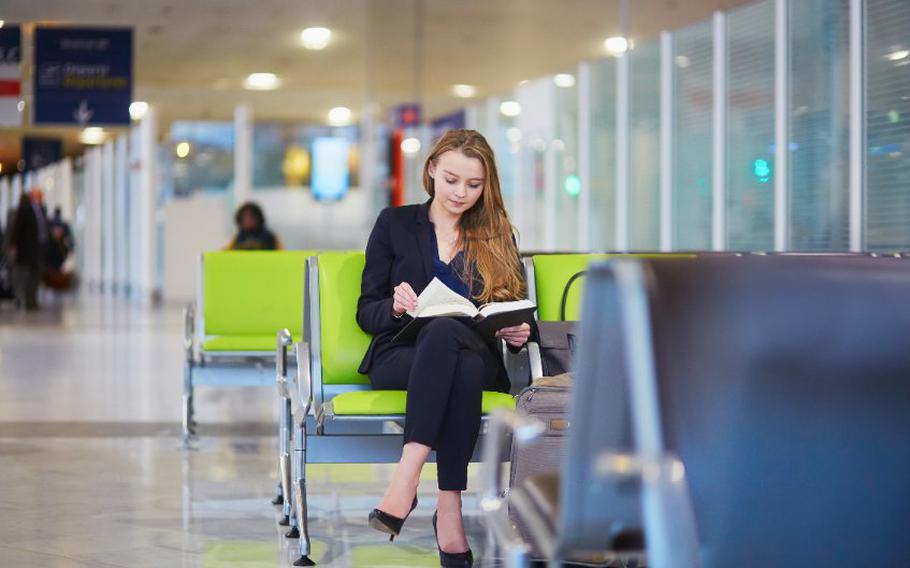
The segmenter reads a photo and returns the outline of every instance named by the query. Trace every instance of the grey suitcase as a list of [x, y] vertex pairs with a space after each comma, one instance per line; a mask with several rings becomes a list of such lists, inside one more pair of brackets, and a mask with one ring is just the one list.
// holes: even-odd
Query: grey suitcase
[[519, 412], [542, 421], [546, 428], [545, 432], [531, 443], [513, 444], [511, 452], [510, 488], [519, 484], [529, 475], [558, 471], [564, 455], [563, 443], [568, 427], [568, 407], [570, 395], [571, 373], [566, 373], [556, 376], [539, 378], [519, 393], [515, 407]]

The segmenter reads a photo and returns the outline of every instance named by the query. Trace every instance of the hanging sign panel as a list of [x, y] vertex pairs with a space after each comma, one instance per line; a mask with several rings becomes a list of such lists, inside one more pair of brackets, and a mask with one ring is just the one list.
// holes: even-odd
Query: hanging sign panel
[[129, 107], [132, 101], [133, 73], [133, 35], [131, 29], [73, 28], [39, 28], [35, 32], [34, 117], [34, 124], [123, 125], [130, 125]]
[[62, 140], [58, 138], [35, 137], [25, 136], [22, 140], [22, 155], [25, 162], [25, 171], [30, 172], [58, 162], [63, 158], [63, 149]]
[[0, 29], [0, 126], [8, 126], [17, 127], [21, 125], [21, 113], [19, 105], [21, 98], [21, 34], [19, 26], [6, 25]]

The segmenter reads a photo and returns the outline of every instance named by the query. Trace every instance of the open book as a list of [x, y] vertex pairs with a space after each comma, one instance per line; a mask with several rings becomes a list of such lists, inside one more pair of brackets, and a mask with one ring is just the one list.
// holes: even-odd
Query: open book
[[447, 317], [464, 318], [467, 324], [475, 329], [484, 339], [491, 340], [499, 329], [532, 322], [536, 305], [528, 300], [489, 303], [477, 308], [467, 299], [455, 292], [435, 277], [418, 297], [418, 309], [406, 313], [413, 319], [393, 337], [394, 341], [402, 340], [407, 341], [415, 339], [418, 333], [433, 317]]

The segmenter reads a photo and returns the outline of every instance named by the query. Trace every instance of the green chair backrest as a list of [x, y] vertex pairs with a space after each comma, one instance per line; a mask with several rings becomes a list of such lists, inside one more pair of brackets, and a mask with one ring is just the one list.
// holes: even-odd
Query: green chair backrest
[[308, 256], [313, 256], [316, 251], [226, 251], [208, 252], [203, 255], [203, 292], [205, 335], [275, 335], [279, 329], [288, 328], [296, 339], [301, 336], [303, 308], [305, 261]]
[[[578, 254], [541, 254], [532, 256], [534, 270], [538, 312], [538, 320], [543, 321], [558, 321], [560, 317], [560, 307], [563, 293], [570, 278], [577, 273], [586, 269], [591, 262], [620, 257], [643, 258], [695, 258], [695, 254], [653, 253], [638, 253], [624, 254], [620, 253], [602, 254], [576, 253]], [[566, 302], [566, 320], [579, 320], [582, 294], [585, 279], [581, 278], [571, 285]]]
[[364, 252], [333, 252], [320, 254], [318, 260], [320, 335], [320, 344], [323, 384], [369, 384], [368, 377], [357, 371], [371, 340], [370, 336], [363, 331], [356, 322], [356, 314], [365, 259]]

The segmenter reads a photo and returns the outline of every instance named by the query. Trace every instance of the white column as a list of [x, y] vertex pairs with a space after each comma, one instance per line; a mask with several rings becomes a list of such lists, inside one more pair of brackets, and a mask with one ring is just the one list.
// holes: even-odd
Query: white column
[[137, 124], [130, 128], [128, 149], [129, 159], [129, 220], [129, 284], [130, 296], [135, 299], [141, 299], [141, 284], [140, 277], [142, 270], [142, 240], [141, 236], [142, 226], [141, 218], [142, 208], [142, 201], [140, 193], [141, 183], [141, 147], [142, 131], [141, 124]]
[[115, 243], [117, 239], [115, 221], [114, 157], [114, 141], [109, 141], [103, 145], [101, 150], [102, 158], [102, 175], [101, 208], [102, 214], [101, 225], [102, 251], [102, 287], [105, 293], [112, 293], [115, 288]]
[[377, 175], [376, 168], [379, 158], [377, 144], [378, 139], [377, 130], [378, 104], [374, 102], [368, 102], [362, 107], [360, 122], [360, 144], [359, 148], [360, 158], [359, 171], [360, 189], [365, 197], [365, 202], [368, 212], [364, 217], [368, 223], [372, 223], [378, 213], [376, 209], [376, 189], [375, 184]]
[[114, 247], [115, 269], [114, 280], [117, 293], [123, 295], [128, 288], [129, 272], [128, 260], [129, 234], [129, 221], [128, 166], [127, 137], [123, 134], [114, 141], [114, 181], [115, 213], [114, 229], [115, 239]]
[[151, 106], [140, 123], [139, 148], [139, 185], [133, 195], [138, 198], [139, 230], [137, 236], [138, 240], [139, 268], [138, 280], [139, 286], [139, 296], [143, 302], [148, 302], [156, 298], [158, 290], [157, 235], [156, 219], [158, 195], [157, 156], [157, 110]]
[[716, 251], [726, 250], [726, 167], [727, 79], [727, 35], [726, 16], [722, 11], [716, 11], [713, 18], [713, 147], [712, 169], [713, 201], [712, 248]]
[[775, 216], [774, 247], [776, 251], [786, 251], [789, 244], [789, 202], [790, 198], [789, 181], [789, 6], [788, 0], [775, 0], [775, 162], [774, 166]]
[[863, 26], [864, 0], [850, 0], [849, 103], [850, 114], [849, 123], [849, 221], [850, 251], [861, 252], [865, 246], [865, 137], [864, 62], [864, 41]]
[[57, 187], [58, 187], [59, 202], [61, 209], [61, 215], [67, 222], [72, 223], [74, 218], [74, 209], [73, 164], [71, 158], [64, 158], [58, 167]]
[[580, 192], [578, 200], [577, 247], [583, 251], [587, 251], [591, 249], [590, 228], [592, 214], [591, 201], [591, 124], [592, 117], [591, 106], [591, 70], [590, 63], [584, 62], [579, 65], [577, 86], [578, 102], [578, 139], [577, 146], [578, 150], [577, 171], [580, 181]]
[[12, 207], [12, 201], [11, 197], [12, 189], [10, 177], [0, 177], [0, 226], [5, 234], [9, 230], [7, 219], [9, 215], [9, 212]]
[[16, 174], [13, 178], [11, 183], [12, 191], [12, 207], [17, 207], [20, 199], [23, 192], [23, 179], [22, 174]]
[[85, 162], [84, 174], [85, 184], [86, 216], [85, 225], [86, 229], [85, 258], [85, 268], [87, 279], [91, 287], [96, 289], [100, 287], [102, 282], [102, 240], [101, 236], [102, 214], [102, 185], [101, 148], [95, 147], [87, 151], [84, 158]]
[[616, 251], [625, 251], [629, 249], [630, 173], [630, 151], [629, 100], [630, 88], [629, 75], [630, 59], [627, 52], [617, 58], [616, 107], [616, 164], [615, 168], [616, 182]]
[[234, 205], [236, 206], [251, 198], [253, 182], [253, 112], [251, 107], [247, 105], [240, 105], [235, 108], [234, 117], [234, 182], [233, 189]]
[[659, 156], [660, 170], [659, 176], [660, 184], [660, 251], [672, 251], [673, 223], [672, 219], [673, 207], [673, 171], [674, 163], [673, 158], [674, 84], [674, 56], [673, 37], [671, 32], [663, 31], [660, 35], [660, 144]]

